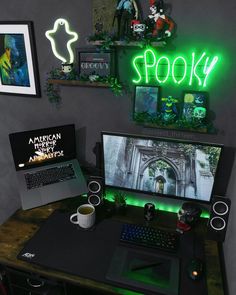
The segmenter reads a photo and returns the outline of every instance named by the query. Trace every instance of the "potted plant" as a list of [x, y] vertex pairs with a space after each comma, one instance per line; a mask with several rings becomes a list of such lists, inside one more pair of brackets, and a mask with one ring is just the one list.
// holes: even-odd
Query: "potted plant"
[[123, 192], [119, 191], [117, 191], [116, 193], [115, 191], [113, 198], [115, 206], [115, 210], [120, 213], [123, 213], [124, 214], [126, 210], [126, 205], [127, 207], [126, 200], [127, 200], [125, 194]]

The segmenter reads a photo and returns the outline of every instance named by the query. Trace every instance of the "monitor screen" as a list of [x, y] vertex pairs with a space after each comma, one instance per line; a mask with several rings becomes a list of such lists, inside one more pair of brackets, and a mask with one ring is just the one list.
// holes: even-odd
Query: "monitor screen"
[[103, 132], [102, 134], [104, 170], [105, 185], [109, 187], [131, 190], [162, 196], [179, 198], [180, 199], [188, 199], [209, 202], [211, 198], [216, 173], [222, 149], [222, 145], [216, 144], [193, 142], [181, 140], [161, 138], [156, 138], [132, 135], [124, 134], [119, 134]]
[[71, 125], [67, 125], [48, 128], [42, 129], [32, 130], [21, 132], [13, 133], [9, 135], [16, 170], [20, 170], [28, 168], [40, 166], [53, 163], [54, 162], [69, 160], [75, 158], [76, 154], [75, 141], [75, 127], [72, 123]]

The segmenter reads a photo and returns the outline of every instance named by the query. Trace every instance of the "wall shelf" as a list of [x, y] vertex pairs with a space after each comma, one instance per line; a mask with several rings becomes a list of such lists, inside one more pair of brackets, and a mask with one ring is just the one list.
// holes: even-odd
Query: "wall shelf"
[[[142, 47], [146, 44], [144, 42], [140, 41], [133, 41], [129, 42], [123, 41], [115, 41], [110, 44], [111, 46], [130, 47]], [[152, 45], [154, 47], [165, 47], [167, 43], [165, 42], [167, 41], [158, 41], [156, 42], [151, 42], [150, 45]], [[98, 41], [88, 41], [89, 45], [100, 46], [102, 46], [103, 45], [105, 41], [101, 40], [96, 40]]]
[[73, 80], [55, 79], [49, 79], [48, 82], [50, 84], [54, 84], [68, 86], [73, 86], [88, 87], [92, 87], [109, 88], [109, 84], [108, 83], [100, 82], [93, 82], [87, 81]]

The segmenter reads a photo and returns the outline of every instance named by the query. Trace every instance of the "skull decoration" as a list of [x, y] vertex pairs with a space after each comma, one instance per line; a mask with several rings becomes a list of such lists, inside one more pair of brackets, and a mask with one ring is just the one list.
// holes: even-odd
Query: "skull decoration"
[[71, 72], [73, 67], [73, 64], [62, 63], [61, 68], [63, 73], [64, 72], [66, 74]]
[[202, 212], [201, 208], [196, 205], [195, 203], [189, 202], [184, 202], [177, 215], [178, 217], [177, 228], [178, 228], [182, 231], [186, 231], [191, 229], [191, 228], [200, 218], [200, 216]]
[[202, 119], [206, 117], [206, 108], [202, 107], [196, 107], [195, 109], [194, 107], [193, 113], [193, 117], [197, 119]]

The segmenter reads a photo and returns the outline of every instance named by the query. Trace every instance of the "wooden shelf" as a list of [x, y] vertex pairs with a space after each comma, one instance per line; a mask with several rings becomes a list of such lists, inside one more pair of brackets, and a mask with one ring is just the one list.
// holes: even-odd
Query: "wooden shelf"
[[[139, 41], [133, 41], [129, 42], [123, 41], [115, 41], [111, 43], [111, 46], [115, 46], [132, 47], [143, 47], [144, 43], [145, 42]], [[151, 42], [150, 44], [154, 47], [164, 47], [166, 46], [166, 42], [164, 41], [159, 41], [155, 42]], [[91, 45], [98, 46], [102, 46], [104, 42], [103, 40], [99, 40], [95, 41], [89, 41], [88, 43]]]
[[93, 87], [108, 88], [109, 86], [109, 84], [101, 82], [92, 82], [88, 81], [72, 80], [54, 79], [50, 79], [47, 81], [51, 84], [55, 84], [69, 86], [74, 86], [89, 87]]

